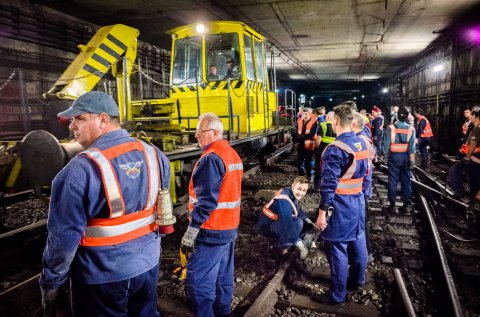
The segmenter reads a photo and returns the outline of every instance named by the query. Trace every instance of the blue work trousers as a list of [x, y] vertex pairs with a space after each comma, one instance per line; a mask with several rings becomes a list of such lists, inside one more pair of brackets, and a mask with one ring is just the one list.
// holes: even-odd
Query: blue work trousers
[[229, 316], [231, 313], [231, 304], [234, 288], [234, 253], [235, 241], [226, 244], [214, 245], [196, 241], [195, 246], [195, 251], [188, 260], [186, 281], [188, 291], [194, 306], [195, 316], [200, 317]]
[[467, 170], [469, 183], [470, 191], [470, 197], [472, 200], [480, 189], [480, 163], [477, 163], [473, 161], [470, 161], [467, 166]]
[[464, 160], [459, 160], [453, 165], [448, 169], [447, 176], [447, 183], [455, 193], [462, 195], [464, 194], [464, 181], [465, 177], [464, 175], [466, 171], [468, 162]]
[[420, 153], [421, 159], [421, 166], [424, 167], [428, 167], [428, 166], [430, 162], [428, 150], [430, 145], [430, 138], [419, 138], [418, 141], [418, 149]]
[[300, 239], [303, 227], [303, 220], [299, 217], [292, 217], [293, 227], [288, 229], [293, 232], [289, 232], [288, 238], [286, 235], [285, 228], [282, 224], [280, 220], [272, 222], [269, 226], [263, 229], [259, 229], [260, 233], [266, 237], [275, 247], [279, 249], [288, 248], [292, 246]]
[[387, 196], [390, 203], [396, 202], [397, 186], [399, 179], [401, 183], [401, 195], [402, 201], [406, 204], [411, 204], [412, 200], [412, 191], [410, 175], [409, 162], [409, 155], [407, 152], [399, 153], [394, 153], [390, 152], [388, 158], [388, 192]]
[[374, 137], [373, 142], [374, 148], [375, 146], [376, 153], [382, 153], [382, 144], [383, 132], [379, 132], [378, 135]]
[[360, 287], [365, 285], [365, 274], [368, 258], [365, 235], [361, 238], [356, 240], [344, 242], [325, 241], [325, 252], [331, 271], [330, 298], [331, 300], [338, 303], [345, 301], [347, 293], [347, 283], [348, 273], [352, 285]]
[[309, 179], [311, 177], [312, 173], [311, 174], [312, 168], [311, 161], [312, 161], [314, 154], [314, 150], [306, 150], [303, 143], [299, 143], [298, 154], [298, 172], [300, 176], [305, 176]]
[[135, 277], [121, 281], [99, 284], [84, 284], [72, 281], [72, 303], [75, 317], [109, 316], [113, 317], [140, 316], [144, 317], [157, 316], [161, 316], [157, 310], [157, 294], [158, 272], [158, 264], [150, 270]]

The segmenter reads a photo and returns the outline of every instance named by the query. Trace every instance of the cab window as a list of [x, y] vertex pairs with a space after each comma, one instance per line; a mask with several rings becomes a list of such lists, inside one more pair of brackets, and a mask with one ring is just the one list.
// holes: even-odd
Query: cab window
[[175, 41], [174, 50], [174, 64], [172, 74], [172, 84], [176, 85], [185, 84], [194, 84], [196, 81], [201, 82], [202, 75], [201, 60], [201, 37], [190, 37], [181, 39]]
[[216, 80], [208, 78], [215, 78], [215, 76], [209, 74], [212, 65], [216, 66], [217, 75], [219, 80], [225, 80], [229, 77], [233, 79], [241, 79], [242, 75], [242, 72], [240, 56], [239, 39], [237, 33], [223, 33], [219, 34], [211, 34], [207, 35], [205, 40], [206, 50], [206, 71], [207, 73], [206, 80]]
[[255, 40], [255, 57], [257, 72], [257, 77], [259, 82], [263, 82], [264, 78], [264, 48], [261, 42], [257, 40]]
[[246, 64], [246, 69], [247, 79], [250, 80], [255, 80], [255, 74], [253, 58], [253, 52], [252, 41], [251, 36], [247, 35], [244, 35], [245, 58]]

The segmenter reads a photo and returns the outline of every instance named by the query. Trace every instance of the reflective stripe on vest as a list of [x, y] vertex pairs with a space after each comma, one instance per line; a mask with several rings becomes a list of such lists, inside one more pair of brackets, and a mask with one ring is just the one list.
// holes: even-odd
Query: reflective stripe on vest
[[321, 141], [323, 143], [329, 144], [333, 142], [336, 138], [335, 136], [331, 136], [327, 135], [328, 130], [328, 126], [326, 125], [330, 124], [331, 126], [331, 122], [322, 122], [320, 124], [323, 134]]
[[[110, 218], [93, 218], [89, 220], [84, 235], [80, 241], [80, 245], [85, 246], [105, 246], [122, 243], [142, 236], [154, 231], [158, 228], [155, 223], [155, 206], [160, 183], [158, 161], [155, 149], [141, 141], [136, 141], [118, 145], [103, 151], [96, 148], [89, 149], [83, 152], [95, 162], [100, 170], [107, 200], [110, 210]], [[111, 160], [120, 155], [135, 150], [144, 152], [148, 174], [148, 182], [149, 188], [147, 201], [143, 210], [131, 213], [125, 214], [125, 206], [118, 181], [114, 170], [111, 164]]]
[[353, 160], [350, 166], [345, 173], [339, 180], [336, 190], [336, 194], [357, 194], [362, 192], [363, 177], [355, 179], [352, 178], [355, 172], [356, 168], [356, 163], [357, 159], [368, 159], [370, 154], [368, 150], [364, 150], [356, 152], [352, 149], [345, 143], [336, 139], [331, 145], [335, 145], [349, 154], [353, 155]]
[[[396, 128], [396, 126], [392, 124], [393, 125], [389, 125], [391, 135], [390, 152], [407, 152], [408, 150], [408, 144], [413, 134], [413, 128], [411, 127], [406, 128], [408, 129], [402, 129]], [[407, 142], [405, 143], [396, 143], [396, 134], [402, 134], [407, 135]]]
[[372, 141], [371, 139], [364, 135], [359, 135], [357, 136], [364, 140], [367, 147], [367, 149], [369, 153], [368, 161], [369, 163], [369, 169], [376, 155], [376, 151], [374, 145], [373, 147]]
[[424, 129], [420, 136], [421, 137], [433, 137], [433, 133], [431, 127], [431, 126], [428, 120], [425, 116], [420, 115], [419, 118], [419, 123], [421, 120], [425, 120], [426, 124]]
[[[314, 150], [315, 146], [315, 140], [317, 136], [315, 132], [313, 137], [310, 139], [305, 139], [304, 142], [304, 148], [307, 150]], [[316, 121], [311, 118], [310, 119], [306, 125], [305, 130], [305, 136], [311, 132], [311, 129], [316, 122]], [[303, 119], [299, 119], [298, 122], [298, 134], [302, 136], [303, 124]]]
[[[279, 219], [279, 215], [273, 212], [269, 209], [273, 203], [275, 199], [281, 200], [285, 200], [289, 202], [293, 210], [292, 218], [293, 217], [297, 217], [298, 215], [298, 211], [296, 207], [288, 195], [281, 194], [277, 194], [263, 207], [262, 211], [266, 216], [275, 221]], [[282, 190], [278, 191], [281, 192], [281, 191]]]
[[[218, 230], [230, 230], [238, 227], [240, 219], [241, 193], [241, 180], [243, 173], [243, 165], [240, 158], [236, 152], [228, 145], [228, 141], [224, 140], [220, 140], [211, 144], [207, 150], [202, 155], [199, 161], [194, 166], [194, 174], [202, 157], [211, 153], [215, 153], [222, 161], [226, 168], [225, 175], [220, 190], [217, 207], [211, 211], [209, 219], [202, 224], [201, 229]], [[194, 207], [198, 202], [194, 189], [192, 176], [189, 186], [189, 211], [192, 212]], [[201, 181], [209, 181], [207, 180], [198, 180]]]

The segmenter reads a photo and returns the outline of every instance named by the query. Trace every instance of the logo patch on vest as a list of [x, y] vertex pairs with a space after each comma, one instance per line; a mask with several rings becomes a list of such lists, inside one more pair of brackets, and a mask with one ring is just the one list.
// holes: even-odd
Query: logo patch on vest
[[354, 146], [358, 149], [356, 150], [360, 150], [358, 151], [362, 150], [362, 144], [359, 142], [355, 143], [354, 142]]
[[136, 162], [129, 162], [125, 164], [120, 164], [119, 167], [123, 169], [127, 177], [134, 179], [140, 176], [141, 170], [140, 168], [143, 163], [143, 161], [138, 161]]

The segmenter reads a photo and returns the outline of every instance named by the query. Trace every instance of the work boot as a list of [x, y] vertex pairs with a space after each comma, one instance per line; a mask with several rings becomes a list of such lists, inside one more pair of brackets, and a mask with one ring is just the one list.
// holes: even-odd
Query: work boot
[[389, 206], [387, 208], [387, 213], [391, 214], [393, 213], [397, 213], [397, 211], [395, 207], [395, 203], [393, 203], [391, 202]]
[[413, 207], [411, 203], [409, 204], [405, 203], [402, 207], [402, 212], [406, 214], [411, 214], [413, 210]]

